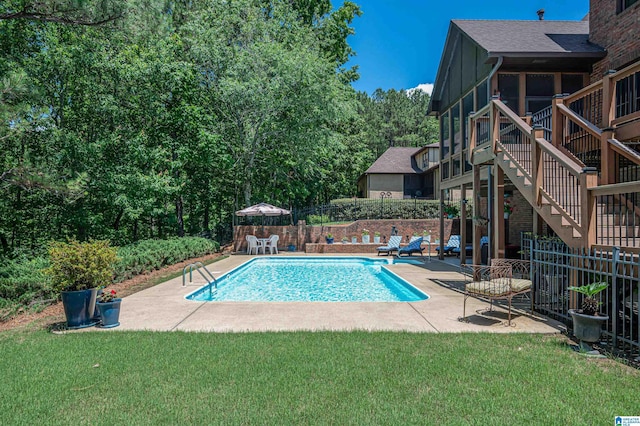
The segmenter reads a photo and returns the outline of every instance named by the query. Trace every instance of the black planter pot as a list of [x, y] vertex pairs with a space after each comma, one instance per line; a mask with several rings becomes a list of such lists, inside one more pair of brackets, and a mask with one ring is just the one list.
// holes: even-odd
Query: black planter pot
[[573, 320], [574, 329], [573, 331], [576, 338], [584, 342], [597, 342], [600, 338], [603, 324], [609, 319], [609, 316], [603, 315], [595, 316], [582, 314], [582, 313], [576, 310], [570, 309], [569, 312]]
[[327, 236], [326, 241], [327, 244], [333, 244], [334, 242], [334, 238], [332, 237], [333, 238], [328, 238]]
[[97, 323], [93, 318], [96, 303], [97, 289], [93, 289], [74, 291], [62, 291], [61, 296], [67, 322], [67, 327], [71, 329], [78, 329], [93, 326]]

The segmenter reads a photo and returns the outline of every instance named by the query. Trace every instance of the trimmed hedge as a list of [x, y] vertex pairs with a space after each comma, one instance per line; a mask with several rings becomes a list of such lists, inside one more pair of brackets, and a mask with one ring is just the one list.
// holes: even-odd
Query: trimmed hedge
[[198, 257], [219, 251], [219, 243], [208, 239], [192, 237], [185, 237], [166, 240], [143, 240], [131, 245], [125, 246], [118, 250], [118, 261], [115, 266], [115, 273], [114, 282], [120, 282], [146, 272], [156, 270], [191, 258]]
[[[136, 243], [118, 248], [118, 259], [115, 265], [114, 283], [121, 282], [143, 273], [148, 272], [192, 258], [199, 257], [219, 251], [219, 244], [212, 240], [196, 237], [186, 237], [164, 240], [143, 240]], [[21, 311], [31, 307], [36, 308], [59, 299], [59, 293], [53, 287], [50, 277], [43, 272], [49, 265], [49, 259], [45, 257], [39, 257], [29, 260], [10, 260], [3, 262], [0, 266], [0, 321], [8, 319]]]

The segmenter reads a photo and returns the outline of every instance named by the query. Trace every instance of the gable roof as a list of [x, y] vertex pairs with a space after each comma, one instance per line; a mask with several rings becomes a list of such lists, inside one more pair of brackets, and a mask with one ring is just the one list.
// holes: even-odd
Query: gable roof
[[488, 52], [489, 57], [504, 56], [563, 56], [600, 57], [605, 54], [604, 49], [588, 41], [589, 33], [589, 21], [520, 20], [452, 20], [453, 24], [460, 28], [467, 36]]
[[405, 174], [422, 173], [415, 163], [413, 156], [424, 149], [421, 147], [417, 148], [411, 147], [389, 147], [365, 172], [365, 174]]
[[[451, 20], [449, 27], [428, 108], [428, 114], [436, 113], [446, 108], [466, 91], [496, 71], [495, 64], [500, 64], [500, 69], [515, 71], [589, 72], [593, 63], [606, 56], [606, 51], [599, 46], [589, 42], [589, 24], [588, 20], [576, 21], [531, 20]], [[475, 53], [468, 45], [475, 46]], [[455, 80], [449, 80], [454, 73]], [[457, 84], [449, 84], [453, 81]]]

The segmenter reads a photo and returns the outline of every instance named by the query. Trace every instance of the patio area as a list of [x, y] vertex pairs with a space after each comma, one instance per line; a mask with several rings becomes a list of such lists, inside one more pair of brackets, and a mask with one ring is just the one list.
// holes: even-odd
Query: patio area
[[[184, 296], [206, 283], [198, 274], [193, 274], [194, 281], [182, 288], [182, 276], [129, 296], [123, 299], [119, 330], [194, 331], [213, 332], [290, 331], [317, 331], [324, 330], [343, 331], [356, 330], [425, 332], [560, 333], [564, 328], [563, 324], [536, 314], [532, 317], [528, 310], [515, 310], [511, 327], [506, 325], [507, 315], [506, 307], [494, 305], [494, 311], [488, 312], [489, 303], [470, 297], [467, 302], [468, 323], [459, 320], [462, 315], [464, 280], [453, 257], [444, 262], [433, 258], [419, 265], [411, 264], [388, 265], [389, 269], [429, 295], [429, 300], [414, 302], [197, 302], [184, 299]], [[252, 258], [247, 255], [234, 255], [207, 266], [216, 278]], [[304, 253], [283, 253], [278, 256], [305, 256]], [[364, 258], [372, 254], [362, 254]]]

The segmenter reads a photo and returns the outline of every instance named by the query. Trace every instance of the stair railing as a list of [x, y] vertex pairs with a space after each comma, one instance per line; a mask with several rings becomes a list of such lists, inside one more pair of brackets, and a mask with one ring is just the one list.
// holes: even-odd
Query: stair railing
[[[640, 138], [640, 88], [632, 83], [640, 78], [640, 62], [618, 72], [609, 72], [602, 80], [568, 96], [558, 96], [553, 101], [553, 122], [552, 141], [555, 146], [566, 149], [588, 166], [596, 168], [600, 176], [599, 181], [592, 186], [592, 197], [598, 207], [594, 225], [590, 231], [594, 236], [593, 243], [603, 247], [617, 246], [630, 247], [640, 247], [640, 154], [619, 142], [616, 138]], [[606, 187], [597, 189], [598, 185]]]
[[[495, 156], [501, 155], [517, 170], [509, 177], [515, 182], [519, 176], [530, 184], [529, 189], [524, 186], [519, 189], [532, 204], [539, 212], [543, 204], [549, 205], [555, 214], [562, 216], [562, 223], [571, 226], [584, 244], [591, 244], [590, 240], [595, 238], [595, 199], [589, 195], [588, 188], [598, 185], [595, 170], [586, 168], [544, 139], [544, 128], [530, 126], [502, 102], [494, 98], [489, 105], [489, 114], [491, 118], [489, 140], [492, 144]], [[472, 129], [478, 129], [478, 119], [486, 120], [487, 111], [482, 110], [470, 117]], [[477, 152], [486, 142], [470, 151]]]

